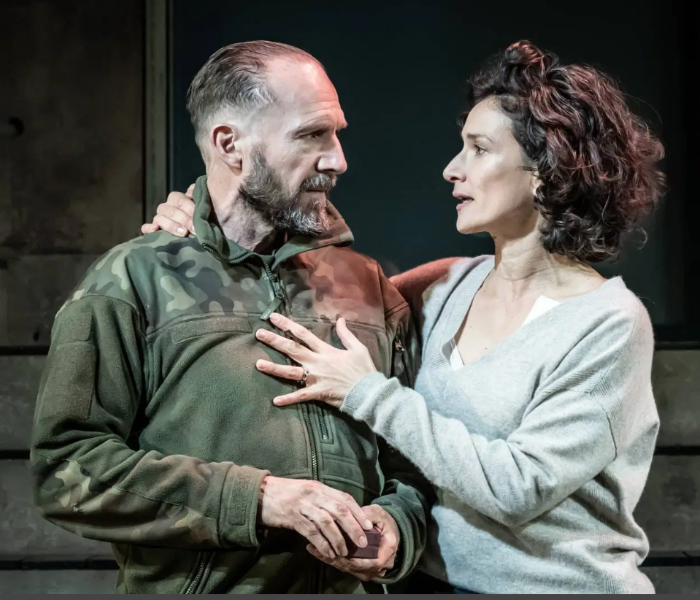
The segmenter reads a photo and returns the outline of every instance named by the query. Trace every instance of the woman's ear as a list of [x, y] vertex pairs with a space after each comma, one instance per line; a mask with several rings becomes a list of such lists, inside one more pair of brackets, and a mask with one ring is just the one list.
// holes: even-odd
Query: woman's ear
[[538, 189], [542, 186], [542, 182], [537, 171], [532, 171], [530, 175], [531, 179], [530, 180], [531, 191], [534, 197], [535, 195], [536, 197]]

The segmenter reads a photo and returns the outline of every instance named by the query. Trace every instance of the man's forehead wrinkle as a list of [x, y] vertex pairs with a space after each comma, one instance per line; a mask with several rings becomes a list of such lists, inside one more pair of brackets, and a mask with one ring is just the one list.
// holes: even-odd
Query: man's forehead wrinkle
[[300, 127], [313, 122], [319, 122], [320, 125], [324, 120], [331, 125], [340, 126], [345, 124], [345, 117], [337, 98], [322, 100], [321, 98], [311, 102], [301, 100], [297, 102], [289, 102], [280, 101], [276, 108], [279, 115], [290, 121], [290, 126], [294, 128]]
[[274, 108], [272, 114], [285, 119], [291, 128], [295, 128], [302, 127], [308, 124], [316, 123], [320, 125], [326, 124], [340, 126], [345, 124], [345, 119], [342, 110], [337, 102], [323, 102], [305, 106], [285, 106], [280, 104]]
[[335, 107], [339, 108], [339, 100], [337, 94], [333, 88], [329, 86], [314, 86], [309, 84], [297, 85], [293, 84], [289, 86], [277, 86], [274, 92], [280, 105], [286, 108], [293, 106], [297, 107], [300, 111], [311, 111], [328, 107], [332, 108]]
[[299, 113], [297, 119], [295, 119], [291, 129], [295, 131], [303, 130], [307, 128], [312, 129], [316, 127], [321, 128], [329, 127], [336, 129], [340, 129], [346, 127], [346, 122], [342, 111], [337, 103], [331, 105], [311, 107], [307, 110]]
[[342, 122], [344, 120], [344, 116], [338, 102], [324, 102], [322, 103], [317, 103], [316, 105], [303, 108], [300, 112], [301, 117], [304, 122], [308, 122], [317, 120], [320, 121], [324, 119], [335, 122], [336, 121]]

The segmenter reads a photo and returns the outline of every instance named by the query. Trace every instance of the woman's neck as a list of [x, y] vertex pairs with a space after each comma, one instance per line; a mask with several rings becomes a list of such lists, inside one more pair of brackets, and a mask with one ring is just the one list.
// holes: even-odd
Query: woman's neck
[[512, 302], [528, 296], [548, 295], [563, 298], [586, 292], [601, 284], [604, 279], [592, 267], [561, 255], [549, 253], [542, 245], [540, 232], [539, 227], [525, 236], [513, 239], [494, 237], [495, 249], [495, 268], [487, 280], [487, 291], [505, 302]]

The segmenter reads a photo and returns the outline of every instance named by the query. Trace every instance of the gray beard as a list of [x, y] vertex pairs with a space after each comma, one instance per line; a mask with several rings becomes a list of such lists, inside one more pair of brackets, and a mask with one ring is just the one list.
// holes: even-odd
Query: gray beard
[[[318, 174], [304, 180], [296, 192], [289, 192], [281, 179], [269, 165], [261, 151], [257, 150], [252, 157], [253, 167], [251, 175], [244, 181], [239, 190], [240, 197], [254, 210], [278, 231], [293, 235], [320, 237], [330, 229], [330, 218], [327, 207], [328, 193], [334, 186], [337, 180], [326, 174]], [[319, 190], [325, 192], [325, 197], [321, 200], [303, 203], [302, 194], [309, 190]]]

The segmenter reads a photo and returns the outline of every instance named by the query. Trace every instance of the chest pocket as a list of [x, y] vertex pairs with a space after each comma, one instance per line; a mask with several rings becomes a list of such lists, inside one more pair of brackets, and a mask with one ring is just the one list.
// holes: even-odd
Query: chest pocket
[[[174, 324], [155, 339], [154, 364], [154, 375], [157, 379], [152, 382], [154, 392], [166, 378], [174, 376], [177, 380], [187, 372], [199, 371], [205, 367], [198, 362], [206, 355], [211, 357], [213, 352], [223, 357], [228, 356], [247, 357], [245, 364], [254, 364], [255, 357], [250, 354], [257, 346], [251, 324], [247, 318], [242, 316], [219, 316], [193, 319]], [[245, 370], [244, 364], [239, 361], [233, 361], [228, 370]], [[260, 350], [258, 358], [264, 358]], [[206, 367], [212, 368], [213, 364]]]
[[252, 328], [247, 318], [243, 317], [207, 317], [209, 318], [193, 320], [178, 324], [171, 327], [170, 334], [172, 340], [174, 344], [181, 344], [195, 338], [209, 335], [226, 336], [232, 333], [252, 333]]

